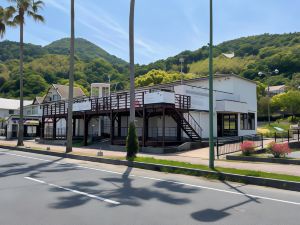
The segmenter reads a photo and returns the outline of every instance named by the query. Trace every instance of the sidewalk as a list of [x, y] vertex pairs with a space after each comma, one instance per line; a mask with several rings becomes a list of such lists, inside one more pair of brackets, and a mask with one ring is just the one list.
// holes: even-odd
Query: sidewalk
[[[268, 172], [300, 176], [300, 165], [290, 165], [276, 164], [264, 163], [242, 162], [226, 161], [221, 159], [215, 161], [215, 165], [218, 167], [234, 168], [239, 169], [251, 170]], [[208, 165], [209, 148], [204, 148], [190, 151], [177, 153], [167, 154], [153, 154], [139, 153], [139, 156], [144, 157], [151, 157], [159, 159], [178, 161], [196, 164]], [[24, 141], [25, 147], [29, 147], [33, 149], [40, 149], [45, 150], [50, 146], [50, 151], [65, 152], [65, 146], [48, 145], [44, 144], [39, 144], [33, 141]], [[92, 146], [84, 147], [74, 147], [73, 150], [74, 153], [95, 156], [100, 149], [96, 144]], [[104, 157], [117, 158], [121, 158], [126, 156], [126, 152], [113, 151], [101, 149]], [[5, 146], [16, 146], [17, 141], [13, 140], [0, 140], [0, 145]]]

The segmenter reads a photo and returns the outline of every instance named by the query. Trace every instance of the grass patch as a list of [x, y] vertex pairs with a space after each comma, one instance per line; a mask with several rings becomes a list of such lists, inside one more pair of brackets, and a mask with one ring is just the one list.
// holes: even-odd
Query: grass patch
[[[280, 180], [300, 182], [300, 177], [298, 176], [287, 175], [283, 174], [271, 173], [259, 171], [251, 170], [244, 170], [231, 168], [217, 167], [216, 166], [215, 170], [211, 170], [208, 166], [183, 162], [179, 162], [170, 160], [164, 160], [147, 157], [138, 157], [133, 161], [140, 162], [156, 164], [160, 164], [164, 165], [181, 167], [193, 169], [198, 169], [202, 170], [219, 172], [236, 174], [241, 175], [257, 177], [276, 179]], [[183, 174], [194, 175], [192, 174], [180, 169], [178, 169], [174, 171], [162, 171], [165, 172], [169, 172]], [[210, 177], [207, 178], [219, 179], [218, 175]]]

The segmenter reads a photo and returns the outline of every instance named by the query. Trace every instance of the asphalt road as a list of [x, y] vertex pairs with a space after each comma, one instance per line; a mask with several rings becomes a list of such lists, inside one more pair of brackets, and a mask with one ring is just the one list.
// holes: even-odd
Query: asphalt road
[[125, 167], [94, 163], [80, 161], [0, 149], [0, 225], [88, 225], [92, 224], [115, 225], [187, 225], [208, 223], [209, 224], [268, 224], [277, 225], [300, 224], [300, 193], [228, 182], [211, 181], [195, 177], [161, 173]]

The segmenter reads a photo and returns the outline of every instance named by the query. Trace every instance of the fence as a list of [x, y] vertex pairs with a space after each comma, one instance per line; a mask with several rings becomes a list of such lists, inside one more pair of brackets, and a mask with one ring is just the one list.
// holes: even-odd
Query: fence
[[[252, 141], [255, 143], [255, 147], [257, 148], [261, 147], [262, 149], [264, 146], [264, 139], [263, 135], [259, 134], [254, 135], [242, 136], [236, 137], [232, 137], [216, 138], [215, 142], [216, 154], [216, 155], [219, 159], [219, 156], [233, 153], [241, 151], [240, 144], [247, 140]], [[291, 129], [285, 132], [274, 132], [269, 138], [269, 139], [273, 140], [277, 143], [287, 142], [289, 143], [292, 141], [300, 141], [300, 129]]]
[[241, 136], [235, 137], [230, 137], [216, 138], [215, 142], [216, 154], [216, 155], [219, 159], [219, 156], [237, 152], [241, 151], [241, 149], [240, 145], [245, 141], [253, 141], [255, 145], [256, 148], [260, 148], [259, 147], [263, 148], [264, 143], [263, 142], [263, 135], [258, 134], [254, 134], [254, 135]]
[[285, 132], [276, 132], [274, 133], [274, 137], [273, 137], [275, 142], [277, 143], [282, 142], [299, 141], [300, 139], [300, 130], [298, 129], [291, 129]]

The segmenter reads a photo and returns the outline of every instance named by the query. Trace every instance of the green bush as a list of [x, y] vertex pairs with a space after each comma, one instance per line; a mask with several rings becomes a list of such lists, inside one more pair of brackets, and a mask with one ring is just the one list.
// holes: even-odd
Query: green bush
[[138, 137], [137, 137], [135, 124], [132, 121], [129, 125], [128, 134], [126, 141], [126, 148], [127, 154], [126, 158], [129, 160], [131, 160], [135, 158], [139, 150], [139, 146]]

